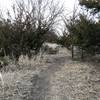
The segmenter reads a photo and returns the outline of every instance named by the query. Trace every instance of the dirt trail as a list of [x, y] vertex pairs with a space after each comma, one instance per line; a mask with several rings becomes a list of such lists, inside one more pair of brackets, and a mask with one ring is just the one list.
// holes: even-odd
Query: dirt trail
[[55, 72], [62, 70], [61, 69], [64, 65], [66, 60], [66, 56], [64, 57], [52, 58], [53, 60], [53, 62], [49, 64], [46, 70], [42, 70], [39, 74], [39, 75], [34, 76], [32, 80], [33, 86], [31, 93], [31, 94], [35, 94], [31, 96], [33, 96], [32, 99], [29, 100], [49, 100], [50, 99], [51, 100], [52, 98], [52, 93], [51, 95], [52, 90], [51, 92], [52, 85], [51, 87], [51, 80], [52, 82], [51, 78], [54, 77]]
[[[29, 100], [100, 100], [100, 75], [99, 71], [94, 68], [96, 67], [87, 62], [73, 61], [72, 61], [70, 56], [63, 56], [65, 55], [53, 58], [53, 62], [48, 66], [46, 70], [40, 72], [38, 77], [37, 79], [36, 77], [37, 81], [35, 88], [36, 86], [39, 88], [32, 89], [32, 94], [34, 94], [34, 96], [32, 96], [37, 98], [33, 98]], [[33, 77], [33, 83], [36, 82]], [[38, 92], [36, 94], [36, 91], [40, 91]], [[34, 88], [34, 85], [33, 86]]]
[[87, 62], [73, 61], [72, 60], [69, 54], [60, 54], [58, 55], [49, 55], [48, 58], [47, 62], [45, 63], [45, 67], [42, 65], [38, 65], [41, 66], [37, 69], [39, 70], [26, 70], [10, 73], [12, 72], [7, 73], [3, 75], [5, 83], [5, 94], [2, 94], [1, 90], [0, 93], [0, 100], [100, 100], [100, 70], [96, 69], [96, 65], [91, 64]]

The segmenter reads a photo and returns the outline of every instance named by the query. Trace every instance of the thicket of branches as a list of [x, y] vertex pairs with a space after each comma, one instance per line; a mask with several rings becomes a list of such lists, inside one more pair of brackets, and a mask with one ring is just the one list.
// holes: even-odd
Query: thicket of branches
[[21, 2], [16, 2], [16, 4], [12, 6], [13, 14], [10, 13], [10, 11], [8, 11], [7, 16], [7, 18], [1, 16], [0, 21], [0, 47], [2, 52], [3, 50], [2, 56], [7, 55], [14, 58], [18, 59], [21, 54], [25, 54], [24, 55], [28, 54], [29, 56], [31, 55], [30, 51], [33, 50], [36, 55], [39, 51], [42, 45], [45, 41], [44, 35], [56, 30], [55, 26], [58, 24], [59, 24], [59, 18], [63, 11], [63, 7], [61, 5], [60, 7], [58, 2], [54, 2], [54, 0], [28, 0], [26, 4], [26, 1], [22, 0]]

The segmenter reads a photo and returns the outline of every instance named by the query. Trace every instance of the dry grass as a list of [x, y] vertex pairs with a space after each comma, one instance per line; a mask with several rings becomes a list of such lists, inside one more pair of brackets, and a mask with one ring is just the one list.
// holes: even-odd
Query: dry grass
[[89, 62], [72, 61], [70, 56], [70, 52], [66, 49], [64, 48], [60, 50], [59, 54], [53, 55], [45, 55], [43, 59], [40, 59], [38, 55], [37, 60], [31, 59], [31, 60], [26, 57], [21, 56], [18, 63], [14, 64], [16, 63], [12, 61], [10, 61], [10, 64], [2, 71], [2, 75], [4, 83], [3, 88], [0, 82], [0, 100], [99, 100], [100, 98], [100, 70], [98, 70], [98, 65], [95, 64], [95, 65]]

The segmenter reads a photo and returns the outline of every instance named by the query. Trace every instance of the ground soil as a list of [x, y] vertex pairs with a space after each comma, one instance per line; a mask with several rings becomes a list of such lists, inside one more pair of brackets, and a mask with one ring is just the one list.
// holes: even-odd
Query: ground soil
[[4, 80], [4, 84], [3, 86], [1, 85], [2, 81], [0, 84], [0, 100], [100, 100], [100, 74], [99, 63], [98, 65], [87, 61], [73, 61], [71, 58], [70, 52], [68, 51], [64, 52], [60, 52], [59, 54], [53, 55], [47, 55], [45, 58], [45, 63], [33, 64], [29, 64], [25, 67], [24, 67], [24, 63], [23, 66], [24, 68], [20, 68], [19, 70], [14, 71], [2, 72], [3, 80]]

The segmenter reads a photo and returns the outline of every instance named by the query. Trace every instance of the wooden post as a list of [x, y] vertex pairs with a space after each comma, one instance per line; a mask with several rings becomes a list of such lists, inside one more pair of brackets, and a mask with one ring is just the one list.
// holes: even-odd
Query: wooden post
[[74, 57], [74, 55], [73, 44], [71, 48], [72, 50], [71, 49], [72, 52], [72, 60]]
[[84, 58], [83, 49], [82, 47], [81, 49], [81, 59], [83, 59]]

